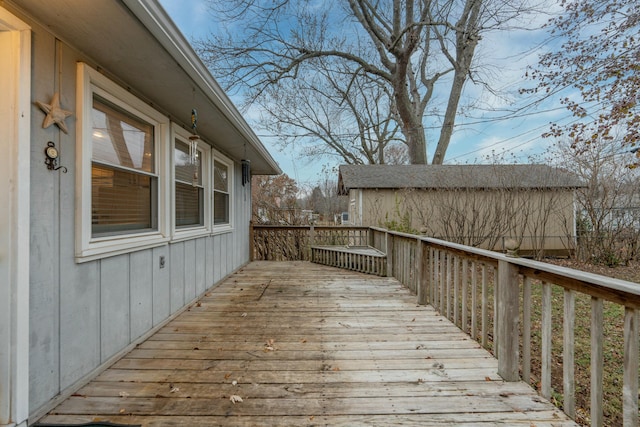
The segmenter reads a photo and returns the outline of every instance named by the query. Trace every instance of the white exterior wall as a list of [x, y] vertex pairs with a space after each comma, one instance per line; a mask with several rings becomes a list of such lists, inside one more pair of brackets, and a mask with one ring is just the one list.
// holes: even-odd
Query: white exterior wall
[[[75, 115], [66, 120], [69, 134], [62, 133], [55, 125], [42, 129], [43, 112], [33, 103], [37, 101], [49, 102], [54, 93], [59, 93], [62, 109], [76, 111], [76, 62], [82, 61], [95, 66], [90, 60], [33, 22], [29, 22], [33, 29], [31, 118], [30, 206], [30, 306], [29, 411], [33, 420], [49, 408], [57, 395], [71, 392], [156, 327], [181, 310], [219, 281], [249, 261], [250, 187], [241, 185], [241, 166], [234, 162], [232, 230], [77, 264], [75, 257], [76, 140]], [[47, 170], [44, 160], [44, 149], [48, 141], [54, 142], [60, 153], [59, 164], [68, 168], [68, 173]], [[160, 268], [160, 256], [165, 256], [165, 268]]]

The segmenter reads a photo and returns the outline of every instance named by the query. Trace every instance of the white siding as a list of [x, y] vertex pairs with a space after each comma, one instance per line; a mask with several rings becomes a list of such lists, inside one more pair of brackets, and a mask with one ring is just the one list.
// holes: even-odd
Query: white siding
[[[54, 126], [42, 130], [43, 114], [35, 105], [32, 109], [31, 205], [30, 356], [30, 413], [37, 416], [56, 395], [73, 389], [113, 357], [191, 302], [220, 280], [249, 261], [249, 246], [250, 193], [248, 187], [241, 186], [241, 167], [234, 163], [233, 229], [228, 232], [201, 237], [125, 254], [82, 263], [75, 263], [75, 220], [74, 216], [75, 184], [75, 117], [67, 118], [68, 136]], [[89, 60], [33, 23], [35, 35], [33, 39], [33, 101], [49, 102], [54, 93], [59, 92], [62, 108], [73, 109], [75, 105], [76, 62], [81, 60], [91, 64]], [[47, 141], [53, 141], [60, 150], [60, 164], [68, 168], [68, 174], [46, 170], [43, 151]], [[165, 267], [160, 269], [160, 257], [165, 257]]]

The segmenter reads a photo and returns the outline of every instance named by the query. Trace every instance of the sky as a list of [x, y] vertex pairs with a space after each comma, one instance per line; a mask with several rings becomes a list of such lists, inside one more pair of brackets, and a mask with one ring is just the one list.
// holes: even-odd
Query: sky
[[[483, 72], [484, 78], [490, 80], [500, 92], [500, 97], [478, 86], [470, 85], [465, 86], [465, 96], [483, 109], [470, 111], [467, 117], [459, 116], [450, 145], [445, 157], [445, 163], [476, 163], [487, 162], [488, 157], [503, 155], [512, 162], [527, 162], [530, 156], [543, 153], [552, 141], [541, 137], [542, 133], [548, 130], [550, 122], [567, 123], [572, 120], [569, 113], [560, 105], [557, 97], [531, 106], [532, 99], [518, 93], [518, 88], [535, 84], [524, 79], [527, 65], [534, 65], [540, 53], [549, 48], [546, 31], [512, 30], [507, 32], [493, 33], [483, 39], [476, 52], [476, 58], [482, 57], [487, 66]], [[281, 150], [275, 142], [275, 138], [264, 134], [255, 128], [256, 119], [250, 113], [244, 118], [253, 126], [261, 140], [286, 174], [295, 179], [302, 186], [312, 186], [323, 178], [322, 169], [335, 167], [341, 162], [327, 159], [313, 161], [300, 157], [294, 149]], [[207, 6], [208, 0], [160, 0], [161, 4], [189, 41], [205, 37], [210, 33], [213, 19]], [[431, 158], [438, 136], [438, 131], [427, 122], [427, 156]], [[517, 115], [508, 119], [499, 119], [515, 106], [520, 109]], [[542, 15], [535, 18], [541, 23], [546, 22], [550, 16]], [[527, 22], [522, 24], [532, 27], [537, 23]], [[548, 10], [554, 10], [554, 1]], [[238, 105], [241, 101], [232, 98]]]

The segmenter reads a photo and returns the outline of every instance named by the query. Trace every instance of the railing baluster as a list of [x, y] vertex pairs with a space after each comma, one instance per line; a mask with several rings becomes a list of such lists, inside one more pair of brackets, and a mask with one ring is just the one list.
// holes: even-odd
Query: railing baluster
[[468, 311], [467, 303], [468, 303], [468, 266], [468, 262], [466, 258], [462, 258], [461, 263], [461, 270], [462, 280], [461, 285], [462, 301], [461, 305], [462, 313], [461, 322], [462, 326], [461, 327], [463, 331], [467, 333], [469, 332], [467, 315]]
[[476, 340], [478, 339], [477, 330], [477, 263], [473, 260], [471, 264], [472, 272], [472, 294], [471, 309], [471, 337]]
[[497, 332], [498, 326], [498, 322], [496, 321], [497, 315], [497, 280], [495, 268], [492, 265], [490, 268], [490, 275], [492, 279], [493, 287], [493, 302], [494, 300], [493, 309], [493, 337], [492, 348], [495, 353], [498, 345], [499, 337], [498, 330]]
[[522, 345], [523, 349], [522, 360], [522, 375], [523, 379], [526, 383], [531, 384], [531, 303], [531, 291], [532, 279], [529, 277], [525, 277], [523, 285], [523, 330]]
[[603, 299], [592, 296], [591, 301], [591, 426], [601, 426], [603, 423], [603, 409], [602, 405], [603, 401], [603, 305]]
[[447, 255], [444, 250], [440, 252], [440, 287], [439, 291], [440, 297], [440, 313], [445, 316], [446, 302], [446, 263]]
[[424, 305], [428, 303], [428, 277], [429, 273], [427, 253], [421, 240], [416, 240], [416, 254], [417, 272], [416, 276], [417, 286], [417, 303], [420, 305]]
[[459, 326], [459, 291], [460, 279], [459, 266], [460, 260], [458, 256], [454, 256], [453, 259], [453, 302], [454, 306], [453, 311], [453, 323]]
[[445, 293], [446, 301], [446, 317], [451, 320], [451, 296], [452, 274], [452, 259], [453, 257], [451, 253], [447, 252], [446, 255], [446, 289]]
[[542, 315], [541, 326], [542, 332], [541, 355], [541, 395], [548, 399], [551, 397], [551, 380], [552, 332], [552, 304], [551, 300], [552, 294], [552, 289], [550, 284], [546, 282], [543, 282], [542, 287]]
[[623, 422], [625, 427], [638, 427], [638, 386], [639, 361], [638, 324], [638, 310], [629, 307], [625, 307], [624, 330], [624, 349], [623, 390]]
[[575, 342], [574, 338], [575, 318], [575, 295], [573, 291], [565, 289], [564, 294], [563, 332], [563, 409], [566, 414], [575, 419], [575, 376], [574, 351]]
[[487, 348], [488, 342], [488, 309], [487, 311], [488, 304], [488, 300], [487, 267], [483, 262], [481, 272], [482, 286], [481, 293], [482, 291], [481, 314], [481, 343], [484, 348]]

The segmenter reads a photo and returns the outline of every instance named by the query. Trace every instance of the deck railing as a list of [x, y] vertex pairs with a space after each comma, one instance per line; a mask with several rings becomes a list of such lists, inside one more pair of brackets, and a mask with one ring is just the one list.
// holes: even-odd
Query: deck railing
[[[386, 254], [386, 272], [416, 293], [419, 304], [430, 304], [495, 355], [498, 359], [499, 373], [506, 381], [523, 380], [537, 388], [542, 396], [555, 402], [570, 416], [593, 426], [610, 425], [639, 426], [638, 392], [640, 284], [618, 280], [549, 264], [429, 238], [372, 227], [368, 229], [340, 227], [341, 231], [322, 230], [328, 235], [357, 233], [359, 239]], [[621, 348], [616, 348], [610, 338], [621, 330]], [[268, 229], [270, 236], [290, 231], [273, 227]], [[315, 240], [314, 232], [307, 227], [307, 243]], [[256, 243], [268, 250], [278, 243], [276, 238], [272, 244]], [[620, 312], [619, 326], [611, 317]], [[274, 259], [268, 254], [261, 253], [262, 259]], [[585, 401], [577, 401], [577, 396], [589, 396]]]
[[297, 260], [311, 260], [310, 247], [314, 245], [353, 246], [369, 246], [369, 227], [319, 226], [288, 226], [254, 225], [251, 228], [251, 254], [252, 260], [269, 260], [274, 261]]

